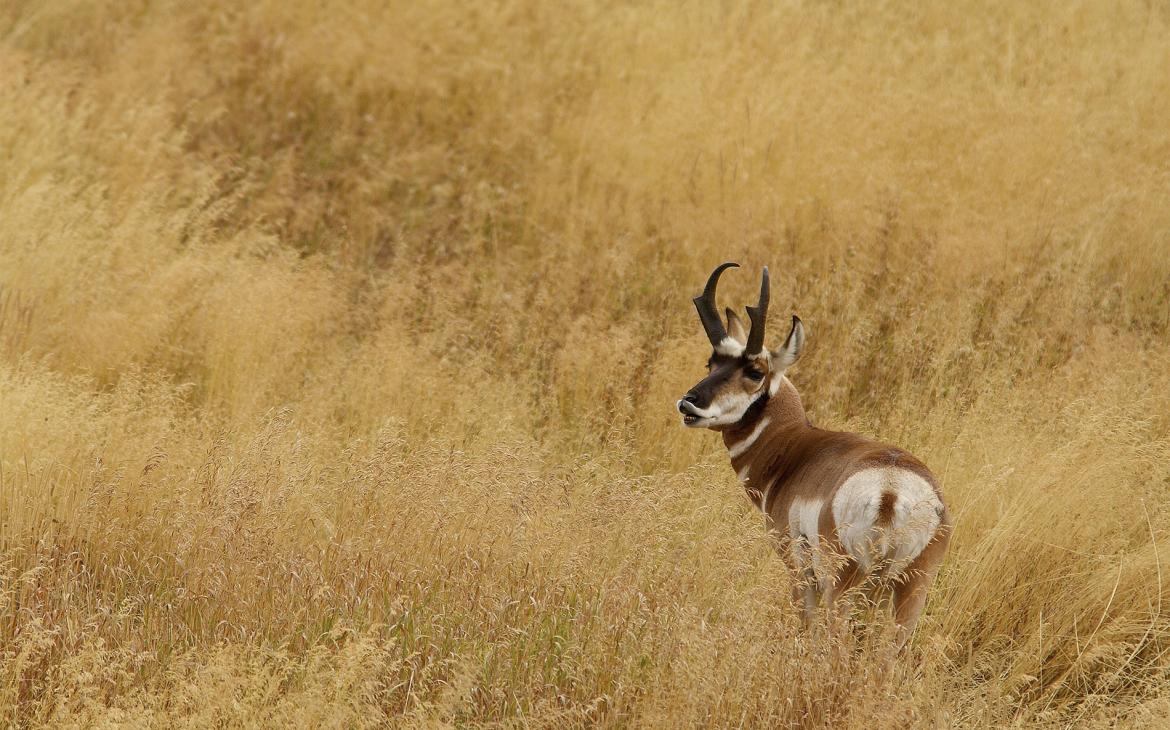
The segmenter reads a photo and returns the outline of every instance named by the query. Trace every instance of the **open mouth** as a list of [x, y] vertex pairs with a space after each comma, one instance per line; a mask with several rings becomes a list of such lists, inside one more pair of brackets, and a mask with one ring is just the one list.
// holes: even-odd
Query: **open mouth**
[[694, 426], [705, 420], [705, 417], [695, 412], [696, 407], [685, 399], [679, 401], [677, 405], [679, 411], [683, 417], [683, 424], [687, 426]]

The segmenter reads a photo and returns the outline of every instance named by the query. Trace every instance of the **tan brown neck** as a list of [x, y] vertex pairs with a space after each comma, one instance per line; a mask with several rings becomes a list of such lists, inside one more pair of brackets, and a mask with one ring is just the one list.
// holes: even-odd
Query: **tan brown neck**
[[813, 429], [807, 418], [799, 395], [794, 387], [787, 379], [782, 379], [775, 393], [768, 396], [766, 401], [753, 407], [739, 423], [723, 432], [724, 442], [729, 452], [732, 466], [752, 501], [763, 509], [767, 498], [768, 487], [772, 486], [778, 476], [795, 471], [791, 462], [806, 458], [801, 444], [805, 443]]
[[769, 396], [763, 404], [750, 408], [744, 419], [734, 425], [722, 430], [725, 446], [731, 449], [750, 435], [764, 419], [768, 419], [765, 428], [768, 432], [795, 429], [802, 429], [810, 427], [799, 393], [787, 378], [783, 378], [775, 394]]

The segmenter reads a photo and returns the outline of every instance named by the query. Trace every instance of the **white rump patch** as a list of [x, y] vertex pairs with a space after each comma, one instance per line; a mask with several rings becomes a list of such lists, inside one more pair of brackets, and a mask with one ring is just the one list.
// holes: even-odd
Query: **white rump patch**
[[741, 455], [749, 449], [756, 441], [770, 422], [770, 417], [763, 417], [749, 435], [729, 448], [729, 455], [733, 459]]
[[[923, 551], [936, 532], [941, 521], [942, 503], [930, 483], [914, 472], [897, 467], [872, 467], [858, 472], [847, 479], [836, 492], [832, 504], [832, 512], [841, 546], [865, 570], [869, 570], [877, 561], [887, 561], [894, 573], [900, 572]], [[885, 493], [894, 494], [894, 507], [890, 525], [886, 528], [877, 524], [881, 502]]]

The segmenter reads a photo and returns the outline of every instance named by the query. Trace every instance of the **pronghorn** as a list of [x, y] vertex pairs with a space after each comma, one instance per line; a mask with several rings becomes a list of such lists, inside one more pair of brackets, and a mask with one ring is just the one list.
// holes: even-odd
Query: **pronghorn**
[[734, 468], [752, 503], [764, 513], [767, 528], [788, 535], [783, 554], [798, 579], [793, 598], [802, 607], [806, 626], [813, 621], [819, 600], [828, 605], [873, 574], [893, 583], [892, 607], [899, 650], [910, 636], [925, 604], [926, 594], [946, 550], [952, 525], [935, 479], [925, 465], [907, 452], [852, 433], [822, 430], [810, 424], [797, 391], [784, 372], [800, 357], [805, 340], [804, 326], [795, 314], [784, 345], [771, 352], [763, 344], [769, 296], [768, 269], [764, 267], [758, 306], [746, 308], [751, 329], [729, 308], [726, 329], [714, 301], [721, 272], [738, 264], [725, 262], [712, 272], [702, 294], [693, 300], [712, 348], [707, 375], [676, 404], [686, 426], [721, 431]]

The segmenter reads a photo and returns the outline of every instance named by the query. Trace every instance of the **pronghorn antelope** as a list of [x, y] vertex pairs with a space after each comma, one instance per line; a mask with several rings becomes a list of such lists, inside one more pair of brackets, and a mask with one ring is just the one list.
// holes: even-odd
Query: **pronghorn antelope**
[[693, 300], [713, 349], [706, 376], [676, 403], [686, 426], [721, 431], [734, 469], [753, 503], [764, 512], [767, 527], [788, 535], [784, 556], [798, 578], [793, 599], [802, 604], [805, 624], [812, 622], [820, 599], [829, 604], [871, 575], [892, 583], [892, 607], [899, 649], [909, 637], [925, 604], [926, 594], [947, 548], [951, 524], [934, 476], [923, 463], [905, 451], [850, 433], [823, 430], [810, 425], [797, 390], [784, 374], [801, 355], [806, 336], [800, 319], [793, 315], [790, 333], [779, 348], [770, 352], [763, 344], [770, 286], [765, 266], [758, 305], [746, 308], [750, 328], [729, 308], [726, 329], [714, 301], [719, 276], [736, 263], [723, 263], [712, 272], [702, 294]]

